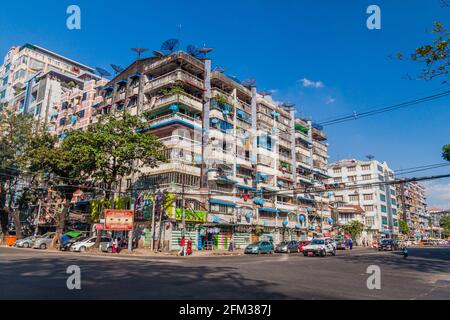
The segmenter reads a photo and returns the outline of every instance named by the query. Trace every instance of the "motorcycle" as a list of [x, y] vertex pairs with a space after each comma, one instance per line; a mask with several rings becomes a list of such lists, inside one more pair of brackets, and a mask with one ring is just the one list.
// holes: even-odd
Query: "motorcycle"
[[408, 251], [406, 247], [405, 247], [402, 249], [402, 253], [405, 260], [407, 258], [409, 254]]

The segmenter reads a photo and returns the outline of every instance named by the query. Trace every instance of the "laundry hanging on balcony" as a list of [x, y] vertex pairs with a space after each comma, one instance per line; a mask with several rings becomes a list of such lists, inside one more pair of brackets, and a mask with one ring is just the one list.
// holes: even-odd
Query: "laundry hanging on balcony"
[[263, 206], [264, 204], [264, 199], [262, 198], [257, 197], [255, 198], [254, 198], [253, 202], [258, 205]]
[[289, 224], [289, 221], [287, 220], [283, 220], [282, 225], [283, 223], [284, 228], [285, 227]]
[[77, 115], [71, 115], [70, 120], [72, 125], [75, 125], [76, 124], [78, 119]]
[[273, 118], [278, 118], [280, 115], [278, 112], [274, 111], [272, 111], [271, 114]]

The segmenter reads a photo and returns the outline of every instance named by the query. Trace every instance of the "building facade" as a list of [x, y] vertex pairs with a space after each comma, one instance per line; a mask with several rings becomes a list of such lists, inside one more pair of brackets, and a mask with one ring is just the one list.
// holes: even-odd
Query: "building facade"
[[[165, 144], [167, 161], [156, 168], [142, 168], [143, 175], [135, 179], [128, 177], [122, 185], [139, 191], [137, 197], [141, 198], [158, 190], [164, 190], [175, 198], [174, 204], [162, 226], [161, 239], [165, 241], [171, 249], [176, 249], [183, 227], [186, 237], [192, 238], [197, 246], [218, 249], [226, 249], [232, 240], [237, 248], [259, 239], [273, 239], [274, 242], [310, 236], [330, 229], [330, 212], [328, 194], [325, 189], [327, 156], [326, 136], [321, 128], [308, 121], [296, 118], [293, 106], [277, 103], [269, 96], [259, 93], [253, 82], [240, 82], [218, 70], [212, 69], [210, 59], [200, 59], [183, 52], [137, 60], [103, 87], [104, 100], [96, 109], [98, 114], [109, 113], [119, 115], [126, 111], [144, 118], [147, 125], [140, 131], [156, 135]], [[307, 190], [313, 187], [324, 191], [313, 195]], [[185, 224], [181, 223], [184, 210]]]
[[367, 230], [367, 240], [370, 242], [385, 237], [398, 237], [399, 233], [399, 221], [400, 217], [397, 208], [396, 189], [394, 185], [385, 184], [394, 179], [392, 170], [388, 166], [386, 162], [380, 162], [376, 160], [342, 160], [329, 165], [328, 174], [333, 177], [332, 182], [345, 187], [334, 190], [334, 201], [341, 202], [362, 207], [364, 214], [363, 220]]
[[432, 226], [430, 213], [427, 211], [426, 204], [425, 187], [416, 182], [405, 182], [405, 183], [396, 184], [397, 194], [398, 209], [401, 219], [407, 222], [410, 230], [410, 236], [414, 237], [418, 240], [430, 236]]

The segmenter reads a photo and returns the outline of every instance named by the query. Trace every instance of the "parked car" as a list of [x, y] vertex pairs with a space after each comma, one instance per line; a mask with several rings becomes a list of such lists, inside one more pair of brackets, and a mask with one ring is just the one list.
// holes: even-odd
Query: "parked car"
[[307, 240], [303, 240], [299, 242], [299, 252], [302, 252], [304, 247], [308, 245], [308, 243], [309, 245], [311, 241]]
[[311, 241], [311, 243], [303, 248], [303, 252], [304, 256], [312, 255], [325, 257], [328, 253], [334, 256], [336, 255], [336, 248], [335, 244], [331, 239], [321, 238], [316, 238]]
[[347, 244], [345, 240], [344, 239], [340, 239], [335, 241], [336, 245], [336, 249], [339, 250], [346, 250], [347, 248]]
[[33, 247], [35, 240], [39, 238], [39, 236], [30, 236], [25, 238], [17, 240], [14, 245], [15, 246], [19, 248], [29, 248]]
[[34, 243], [33, 248], [37, 249], [41, 249], [45, 250], [46, 249], [50, 246], [55, 235], [55, 232], [48, 232], [35, 240]]
[[378, 247], [378, 250], [381, 251], [389, 250], [391, 251], [398, 250], [399, 247], [397, 241], [396, 241], [392, 239], [382, 239]]
[[294, 240], [290, 241], [284, 241], [279, 244], [275, 247], [275, 252], [282, 253], [298, 253], [300, 252], [299, 247], [299, 242]]
[[[71, 245], [70, 250], [72, 252], [83, 252], [94, 245], [96, 241], [96, 236], [93, 236], [88, 238], [81, 241], [75, 243]], [[101, 244], [106, 242], [107, 243], [112, 241], [112, 239], [108, 237], [103, 237], [102, 236], [100, 246]]]
[[71, 239], [64, 244], [61, 248], [62, 251], [71, 251], [70, 249], [74, 243], [75, 244], [76, 242], [80, 242], [90, 237], [86, 235], [78, 235], [80, 236]]
[[268, 241], [261, 241], [249, 245], [245, 248], [244, 252], [247, 254], [253, 254], [268, 253], [272, 254], [274, 252], [274, 248], [273, 243], [272, 243]]

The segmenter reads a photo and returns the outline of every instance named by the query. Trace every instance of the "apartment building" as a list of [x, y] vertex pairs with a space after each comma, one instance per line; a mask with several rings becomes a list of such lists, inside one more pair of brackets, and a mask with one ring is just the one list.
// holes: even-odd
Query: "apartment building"
[[[41, 47], [28, 43], [20, 47], [13, 47], [8, 51], [0, 68], [0, 108], [7, 105], [17, 112], [25, 112], [34, 115], [34, 117], [45, 125], [49, 126], [52, 119], [56, 114], [61, 100], [61, 95], [65, 87], [70, 86], [82, 86], [83, 81], [99, 77], [94, 74], [94, 69]], [[51, 130], [55, 129], [54, 125]]]
[[367, 229], [367, 240], [370, 241], [384, 237], [397, 237], [399, 234], [399, 221], [400, 217], [397, 208], [396, 189], [394, 185], [384, 184], [393, 180], [393, 173], [386, 162], [382, 162], [375, 160], [342, 160], [329, 165], [328, 174], [333, 177], [332, 182], [338, 184], [344, 185], [346, 187], [335, 190], [334, 195], [334, 201], [361, 207], [363, 210], [364, 222]]
[[426, 207], [426, 202], [425, 187], [416, 182], [407, 182], [396, 185], [398, 208], [401, 218], [407, 222], [410, 229], [410, 235], [413, 236], [419, 240], [430, 235], [431, 231], [431, 217]]
[[168, 161], [153, 169], [143, 168], [143, 175], [134, 181], [130, 176], [123, 185], [130, 189], [139, 190], [139, 197], [163, 189], [175, 197], [175, 205], [169, 211], [164, 230], [164, 240], [170, 243], [170, 249], [176, 249], [183, 226], [181, 222], [184, 208], [186, 237], [192, 238], [197, 246], [225, 249], [232, 240], [238, 248], [261, 238], [272, 238], [275, 242], [286, 239], [295, 239], [312, 235], [318, 222], [310, 224], [309, 220], [319, 209], [316, 203], [320, 203], [321, 217], [329, 217], [328, 194], [313, 196], [304, 187], [318, 186], [325, 191], [327, 152], [326, 136], [321, 129], [304, 120], [296, 119], [293, 106], [277, 103], [269, 96], [258, 93], [253, 81], [241, 82], [211, 67], [212, 61], [206, 58], [200, 59], [181, 51], [166, 55], [161, 55], [136, 61], [110, 81], [103, 89], [104, 101], [97, 106], [94, 116], [107, 113], [116, 114], [127, 111], [145, 118], [146, 126], [140, 131], [156, 135], [165, 144]]
[[441, 227], [440, 222], [442, 218], [450, 216], [450, 209], [444, 210], [446, 209], [436, 208], [430, 208], [427, 210], [430, 216], [431, 224], [432, 230], [431, 228], [430, 236], [434, 238], [444, 238], [443, 228]]

